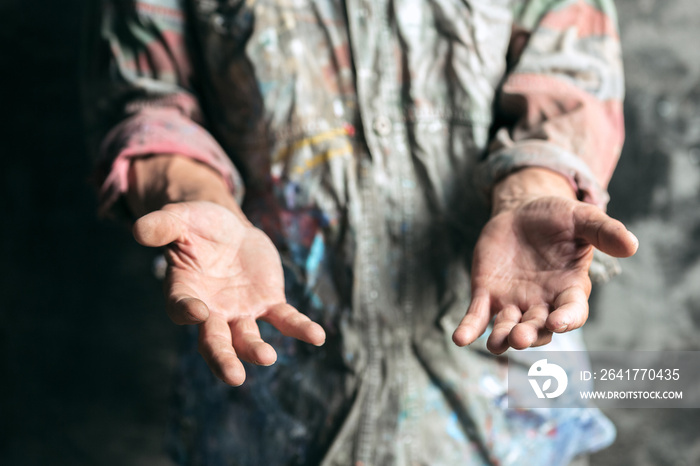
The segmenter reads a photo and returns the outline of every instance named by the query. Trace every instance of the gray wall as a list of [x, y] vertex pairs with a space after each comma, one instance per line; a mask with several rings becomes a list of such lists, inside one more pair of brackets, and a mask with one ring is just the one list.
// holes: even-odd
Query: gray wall
[[[149, 272], [153, 253], [133, 244], [125, 227], [96, 221], [94, 196], [88, 184], [89, 163], [83, 147], [78, 101], [77, 69], [80, 28], [80, 0], [46, 1], [0, 0], [0, 411], [0, 465], [167, 465], [162, 449], [168, 394], [179, 330], [165, 318], [159, 286]], [[628, 136], [623, 156], [611, 186], [610, 213], [624, 221], [641, 239], [638, 255], [623, 262], [623, 276], [595, 290], [586, 335], [591, 349], [700, 349], [700, 290], [700, 231], [700, 46], [700, 11], [695, 0], [622, 0], [618, 2], [629, 93], [625, 104]], [[593, 456], [592, 465], [700, 465], [700, 443], [697, 438], [700, 413], [696, 410], [639, 410], [609, 410], [620, 431], [616, 445]]]
[[[700, 350], [700, 306], [700, 9], [696, 0], [617, 0], [625, 62], [627, 96], [625, 104], [627, 138], [622, 157], [610, 187], [611, 201], [609, 212], [623, 221], [640, 238], [640, 249], [635, 257], [622, 261], [623, 275], [596, 289], [592, 302], [593, 317], [584, 329], [589, 349], [650, 350]], [[592, 464], [675, 465], [700, 465], [700, 410], [617, 409], [606, 412], [618, 426], [618, 440], [612, 447], [594, 456]]]

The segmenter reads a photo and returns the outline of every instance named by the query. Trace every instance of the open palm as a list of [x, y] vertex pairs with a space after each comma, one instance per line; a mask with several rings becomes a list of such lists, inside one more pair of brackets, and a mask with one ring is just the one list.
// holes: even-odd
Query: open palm
[[453, 335], [455, 342], [461, 346], [471, 343], [483, 333], [494, 315], [493, 329], [487, 343], [489, 350], [499, 355], [509, 347], [519, 349], [546, 344], [551, 340], [552, 332], [570, 331], [584, 325], [588, 315], [588, 299], [591, 288], [588, 272], [593, 253], [593, 247], [617, 257], [628, 257], [636, 252], [637, 242], [621, 223], [609, 217], [597, 207], [577, 201], [558, 197], [545, 197], [528, 202], [514, 209], [496, 215], [486, 224], [475, 247], [472, 271], [472, 301], [466, 315]]
[[176, 324], [200, 324], [199, 349], [213, 372], [224, 381], [232, 385], [240, 385], [246, 378], [241, 360], [266, 366], [275, 362], [276, 354], [273, 348], [262, 340], [256, 321], [260, 319], [270, 323], [284, 334], [317, 345], [324, 343], [325, 333], [321, 327], [286, 303], [282, 268], [278, 252], [270, 240], [263, 232], [225, 208], [213, 203], [200, 201], [170, 204], [139, 219], [134, 226], [134, 235], [138, 242], [147, 246], [158, 247], [167, 245], [166, 256], [168, 264], [165, 285], [167, 313]]

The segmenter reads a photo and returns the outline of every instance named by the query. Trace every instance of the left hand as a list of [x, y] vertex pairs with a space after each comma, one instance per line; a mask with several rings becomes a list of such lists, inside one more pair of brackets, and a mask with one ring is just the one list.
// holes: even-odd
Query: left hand
[[165, 282], [166, 311], [175, 324], [199, 324], [199, 350], [214, 374], [227, 384], [238, 386], [244, 382], [246, 375], [241, 360], [260, 365], [271, 365], [277, 358], [274, 348], [262, 340], [257, 324], [258, 320], [266, 321], [285, 335], [316, 345], [325, 343], [324, 329], [287, 303], [284, 288], [284, 275], [278, 251], [265, 233], [252, 225], [238, 205], [221, 174], [200, 162], [178, 154], [159, 154], [132, 160], [129, 174], [130, 186], [126, 198], [132, 213], [140, 217], [134, 224], [133, 233], [138, 242], [149, 247], [167, 247], [165, 252], [168, 265]]
[[134, 225], [134, 234], [138, 242], [146, 246], [157, 247], [168, 246], [165, 252], [168, 265], [165, 281], [166, 311], [176, 324], [199, 324], [199, 351], [215, 375], [228, 384], [238, 386], [244, 382], [246, 374], [241, 360], [264, 366], [273, 364], [278, 356], [272, 346], [262, 340], [257, 321], [261, 320], [269, 323], [285, 335], [319, 346], [325, 342], [325, 333], [322, 327], [288, 304], [285, 296], [283, 271], [278, 251], [265, 233], [251, 225], [239, 210], [234, 212], [216, 203], [204, 201], [189, 201], [169, 204], [140, 218]]
[[475, 247], [472, 271], [472, 301], [465, 316], [453, 334], [453, 340], [459, 347], [470, 344], [483, 334], [494, 315], [496, 320], [486, 346], [492, 353], [501, 354], [509, 348], [521, 349], [550, 343], [553, 332], [561, 333], [581, 327], [588, 318], [588, 298], [592, 289], [588, 273], [594, 247], [615, 257], [628, 257], [636, 252], [638, 241], [620, 222], [609, 217], [599, 207], [562, 196], [536, 196], [510, 208], [505, 209], [494, 215], [484, 228]]

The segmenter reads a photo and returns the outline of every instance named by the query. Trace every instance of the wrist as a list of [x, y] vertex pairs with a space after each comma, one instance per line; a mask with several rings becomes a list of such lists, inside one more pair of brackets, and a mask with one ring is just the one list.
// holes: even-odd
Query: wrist
[[575, 188], [570, 180], [557, 172], [545, 168], [535, 167], [529, 167], [514, 172], [496, 184], [492, 192], [492, 215], [496, 215], [502, 212], [512, 210], [524, 204], [543, 197], [559, 197], [576, 200], [577, 196]]
[[209, 166], [190, 158], [173, 154], [159, 154], [151, 156], [141, 157], [132, 159], [128, 173], [129, 188], [126, 194], [126, 200], [133, 214], [138, 217], [162, 208], [165, 204], [190, 201], [209, 201], [221, 205], [239, 215], [240, 209], [222, 176]]

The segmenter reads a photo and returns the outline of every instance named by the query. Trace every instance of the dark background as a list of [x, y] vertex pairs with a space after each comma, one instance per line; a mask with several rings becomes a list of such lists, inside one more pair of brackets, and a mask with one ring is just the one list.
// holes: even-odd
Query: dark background
[[[91, 168], [83, 140], [78, 75], [82, 15], [80, 0], [44, 1], [0, 0], [0, 465], [170, 465], [162, 447], [170, 383], [179, 331], [164, 315], [160, 287], [150, 272], [154, 252], [135, 245], [125, 226], [97, 220], [94, 192], [87, 181]], [[619, 0], [618, 4], [629, 94], [626, 101], [627, 143], [611, 186], [610, 213], [627, 223], [642, 241], [636, 257], [623, 261], [624, 275], [595, 290], [586, 336], [590, 349], [700, 349], [700, 286], [700, 46], [700, 13], [695, 0]], [[620, 430], [616, 444], [592, 457], [592, 465], [700, 465], [699, 410], [617, 410], [607, 411]]]
[[97, 220], [95, 194], [88, 181], [90, 163], [83, 140], [78, 75], [82, 21], [80, 0], [42, 1], [0, 0], [0, 303], [0, 465], [150, 465], [169, 464], [161, 449], [177, 331], [164, 314], [159, 282], [149, 273], [154, 253], [133, 243], [127, 226]]

